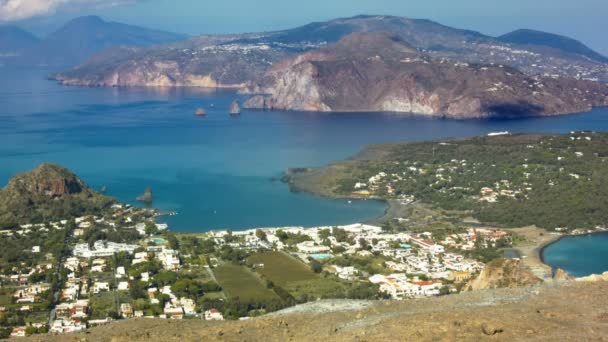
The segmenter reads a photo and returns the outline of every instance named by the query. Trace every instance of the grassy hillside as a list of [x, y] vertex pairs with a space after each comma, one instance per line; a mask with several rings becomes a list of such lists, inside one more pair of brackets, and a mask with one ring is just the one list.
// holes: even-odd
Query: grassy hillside
[[[608, 225], [608, 157], [608, 133], [574, 132], [566, 135], [512, 135], [416, 143], [404, 143], [369, 147], [365, 154], [366, 158], [337, 163], [328, 167], [322, 172], [316, 172], [315, 187], [324, 187], [337, 196], [355, 196], [357, 191], [365, 196], [394, 199], [410, 196], [414, 199], [443, 209], [465, 211], [484, 223], [515, 227], [533, 225], [549, 229], [559, 227], [582, 228]], [[356, 190], [356, 183], [361, 183]]]

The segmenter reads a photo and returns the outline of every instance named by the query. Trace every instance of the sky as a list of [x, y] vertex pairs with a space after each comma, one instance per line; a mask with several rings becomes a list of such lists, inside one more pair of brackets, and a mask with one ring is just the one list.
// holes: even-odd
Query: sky
[[608, 0], [308, 0], [304, 1], [284, 0], [64, 0], [0, 0], [0, 20], [9, 21], [43, 35], [73, 17], [86, 14], [99, 15], [106, 19], [159, 29], [190, 34], [213, 33], [235, 33], [265, 31], [289, 28], [312, 22], [363, 14], [378, 14], [430, 19], [449, 26], [475, 30], [490, 35], [500, 35], [519, 28], [531, 28], [566, 35], [582, 41], [603, 54], [608, 55], [608, 40], [604, 38], [608, 28]]

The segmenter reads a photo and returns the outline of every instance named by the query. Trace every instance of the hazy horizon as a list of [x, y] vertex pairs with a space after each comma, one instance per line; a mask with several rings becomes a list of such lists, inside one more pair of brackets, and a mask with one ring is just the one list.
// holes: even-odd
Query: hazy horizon
[[[311, 0], [305, 3], [273, 0], [250, 1], [244, 0], [231, 0], [210, 3], [193, 0], [182, 0], [178, 1], [156, 0], [137, 1], [133, 0], [116, 1], [108, 4], [98, 0], [48, 0], [42, 8], [34, 6], [40, 1], [22, 0], [12, 0], [0, 3], [0, 24], [17, 25], [40, 36], [46, 35], [70, 19], [84, 15], [98, 15], [109, 21], [114, 21], [156, 29], [193, 35], [202, 34], [235, 33], [269, 31], [291, 28], [314, 22], [362, 14], [379, 15], [390, 15], [421, 19], [428, 19], [453, 27], [478, 31], [489, 36], [496, 36], [522, 28], [534, 29], [564, 35], [581, 41], [604, 55], [608, 55], [608, 44], [603, 37], [603, 32], [608, 29], [608, 23], [603, 18], [608, 11], [608, 2], [597, 0], [561, 1], [538, 0], [533, 3], [523, 0], [515, 0], [508, 3], [495, 1], [469, 0], [460, 1], [456, 7], [450, 0], [430, 0], [423, 3], [411, 3], [407, 1], [387, 0], [368, 1], [358, 0], [335, 0], [330, 3], [317, 0]], [[3, 8], [9, 1], [22, 5], [19, 12]]]

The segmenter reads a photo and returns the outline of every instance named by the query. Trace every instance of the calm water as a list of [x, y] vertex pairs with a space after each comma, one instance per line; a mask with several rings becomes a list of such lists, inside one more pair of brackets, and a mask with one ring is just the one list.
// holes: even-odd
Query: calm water
[[[564, 132], [583, 129], [608, 130], [608, 109], [599, 109], [591, 113], [553, 118], [512, 121], [490, 120], [460, 121], [435, 119], [399, 114], [368, 114], [364, 113], [334, 114], [244, 111], [239, 118], [231, 118], [227, 113], [229, 102], [238, 97], [234, 92], [193, 90], [68, 88], [43, 79], [49, 70], [14, 71], [0, 68], [0, 183], [4, 184], [15, 173], [30, 169], [45, 161], [58, 163], [70, 168], [96, 189], [106, 184], [109, 194], [130, 203], [149, 185], [155, 194], [154, 206], [164, 211], [175, 210], [180, 214], [166, 219], [172, 228], [179, 231], [201, 231], [219, 228], [241, 229], [262, 226], [344, 224], [370, 219], [380, 215], [385, 208], [384, 204], [372, 201], [329, 200], [305, 194], [290, 193], [286, 185], [276, 180], [287, 167], [318, 166], [350, 156], [368, 143], [470, 136], [505, 130], [516, 132]], [[205, 107], [210, 114], [204, 118], [197, 118], [192, 114], [199, 105]]]
[[553, 267], [563, 269], [575, 277], [580, 277], [595, 274], [601, 274], [608, 271], [608, 233], [590, 235], [566, 237], [551, 245], [544, 249], [543, 254], [544, 262]]

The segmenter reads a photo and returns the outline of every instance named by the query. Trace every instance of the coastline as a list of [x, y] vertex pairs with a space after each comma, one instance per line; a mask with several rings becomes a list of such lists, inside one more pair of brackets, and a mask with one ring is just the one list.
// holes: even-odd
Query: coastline
[[[522, 228], [510, 228], [505, 230], [524, 236], [531, 243], [529, 244], [514, 247], [520, 254], [525, 265], [538, 276], [542, 279], [553, 279], [554, 275], [559, 269], [545, 263], [543, 254], [545, 249], [565, 238], [571, 237], [586, 236], [600, 234], [608, 234], [608, 231], [592, 231], [576, 234], [571, 234], [551, 233], [538, 227], [526, 227]], [[579, 279], [568, 274], [565, 270], [561, 270], [569, 276], [575, 279]]]

